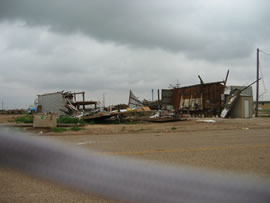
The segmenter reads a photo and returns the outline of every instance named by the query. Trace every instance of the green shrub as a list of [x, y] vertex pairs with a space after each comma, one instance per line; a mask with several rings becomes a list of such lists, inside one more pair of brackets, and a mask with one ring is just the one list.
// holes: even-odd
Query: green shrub
[[85, 121], [78, 119], [80, 118], [75, 118], [68, 116], [65, 116], [61, 117], [57, 119], [57, 123], [71, 124], [75, 124], [82, 123]]
[[91, 121], [87, 121], [87, 124], [95, 124], [97, 123], [93, 120], [89, 120]]
[[78, 131], [82, 129], [77, 126], [74, 126], [69, 129], [73, 131]]
[[121, 124], [134, 125], [138, 124], [138, 122], [136, 121], [126, 121]]
[[172, 127], [171, 130], [176, 130], [176, 127]]
[[29, 114], [23, 114], [25, 115], [16, 118], [15, 121], [17, 123], [33, 123], [33, 116]]
[[54, 128], [53, 128], [50, 130], [56, 133], [60, 133], [66, 131], [66, 128], [58, 127]]
[[268, 113], [270, 113], [270, 110], [266, 109], [265, 110], [261, 110], [261, 112]]
[[8, 120], [8, 122], [17, 122], [14, 120]]

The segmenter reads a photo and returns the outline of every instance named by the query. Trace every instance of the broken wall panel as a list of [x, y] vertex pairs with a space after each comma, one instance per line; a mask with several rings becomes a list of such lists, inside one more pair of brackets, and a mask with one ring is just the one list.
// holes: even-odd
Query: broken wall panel
[[43, 113], [50, 112], [55, 113], [58, 115], [65, 115], [65, 113], [59, 109], [62, 109], [68, 111], [68, 110], [66, 107], [66, 103], [65, 99], [63, 95], [63, 92], [54, 92], [56, 93], [51, 93], [42, 95], [38, 95], [38, 105], [42, 106], [41, 107], [41, 113]]
[[[221, 117], [226, 118], [226, 117], [237, 118], [251, 118], [253, 115], [253, 96], [252, 87], [250, 86], [227, 86], [225, 89], [225, 95], [226, 103], [225, 107], [222, 112]], [[235, 98], [234, 100], [232, 99]]]
[[135, 96], [131, 90], [130, 89], [129, 101], [128, 106], [131, 108], [137, 108], [143, 106], [143, 103]]

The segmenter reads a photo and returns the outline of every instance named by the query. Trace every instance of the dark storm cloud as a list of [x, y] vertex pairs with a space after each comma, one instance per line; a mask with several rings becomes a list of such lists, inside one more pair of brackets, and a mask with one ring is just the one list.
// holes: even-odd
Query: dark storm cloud
[[166, 1], [160, 0], [138, 1], [116, 0], [112, 1], [106, 0], [95, 0], [90, 1], [84, 0], [57, 0], [59, 1], [51, 0], [42, 1], [34, 0], [1, 0], [0, 13], [0, 19], [5, 20], [16, 20], [20, 19], [26, 21], [28, 25], [44, 25], [49, 26], [52, 30], [63, 33], [81, 32], [94, 38], [100, 41], [110, 41], [135, 47], [154, 48], [159, 48], [175, 52], [184, 52], [188, 57], [195, 58], [202, 58], [210, 60], [217, 60], [244, 57], [248, 57], [257, 44], [268, 38], [270, 27], [266, 26], [270, 16], [269, 11], [269, 1], [263, 0], [254, 1], [242, 0], [236, 1], [224, 0], [214, 1], [204, 1], [200, 0], [194, 1]]
[[[231, 69], [228, 84], [235, 85], [246, 85], [255, 80], [256, 52], [257, 47], [269, 52], [270, 36], [269, 16], [269, 1], [263, 0], [199, 0], [189, 1], [171, 0], [167, 1], [161, 0], [106, 0], [64, 0], [0, 0], [0, 87], [0, 102], [11, 103], [25, 107], [32, 102], [37, 94], [66, 90], [77, 91], [86, 90], [91, 100], [100, 99], [104, 93], [109, 104], [126, 103], [130, 88], [141, 98], [151, 99], [151, 89], [160, 89], [179, 82], [182, 86], [191, 85], [199, 83], [197, 75], [201, 76], [205, 82], [210, 82], [224, 79], [227, 69]], [[270, 84], [267, 58], [260, 57], [266, 86]]]

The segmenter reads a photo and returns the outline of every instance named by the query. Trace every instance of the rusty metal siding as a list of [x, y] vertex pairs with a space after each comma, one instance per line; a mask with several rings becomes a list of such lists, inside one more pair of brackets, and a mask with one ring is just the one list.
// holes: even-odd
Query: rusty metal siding
[[195, 110], [206, 111], [219, 112], [223, 103], [222, 99], [222, 95], [224, 92], [224, 85], [219, 82], [215, 83], [201, 84], [190, 86], [179, 88], [174, 89], [173, 96], [173, 102], [172, 102], [175, 109], [182, 110], [191, 110], [189, 111]]

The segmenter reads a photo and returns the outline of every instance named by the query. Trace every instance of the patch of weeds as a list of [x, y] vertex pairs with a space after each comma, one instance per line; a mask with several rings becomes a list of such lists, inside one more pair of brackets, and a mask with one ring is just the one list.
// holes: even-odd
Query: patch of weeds
[[68, 129], [60, 127], [55, 127], [57, 128], [52, 128], [51, 131], [56, 133], [60, 133], [65, 131]]
[[17, 123], [33, 123], [33, 116], [29, 114], [23, 114], [25, 115], [16, 118], [15, 121]]
[[270, 113], [270, 110], [266, 109], [265, 110], [261, 110], [261, 112], [266, 113]]
[[125, 131], [126, 129], [126, 127], [122, 127], [121, 131]]
[[113, 124], [117, 125], [121, 123], [120, 122], [119, 120], [105, 120], [101, 121], [97, 121], [98, 124]]
[[145, 129], [144, 128], [140, 128], [139, 131], [144, 131]]
[[176, 130], [177, 128], [176, 127], [172, 127], [171, 130]]
[[135, 121], [134, 121], [126, 121], [121, 124], [123, 124], [134, 125], [139, 123]]
[[78, 131], [82, 129], [77, 126], [74, 126], [69, 129], [73, 131]]
[[86, 123], [92, 125], [97, 123], [93, 120], [89, 120], [91, 121], [87, 121]]
[[74, 118], [69, 116], [61, 116], [63, 117], [59, 117], [57, 120], [57, 123], [72, 124], [76, 124], [80, 123], [83, 124], [84, 122], [84, 121], [78, 118]]

